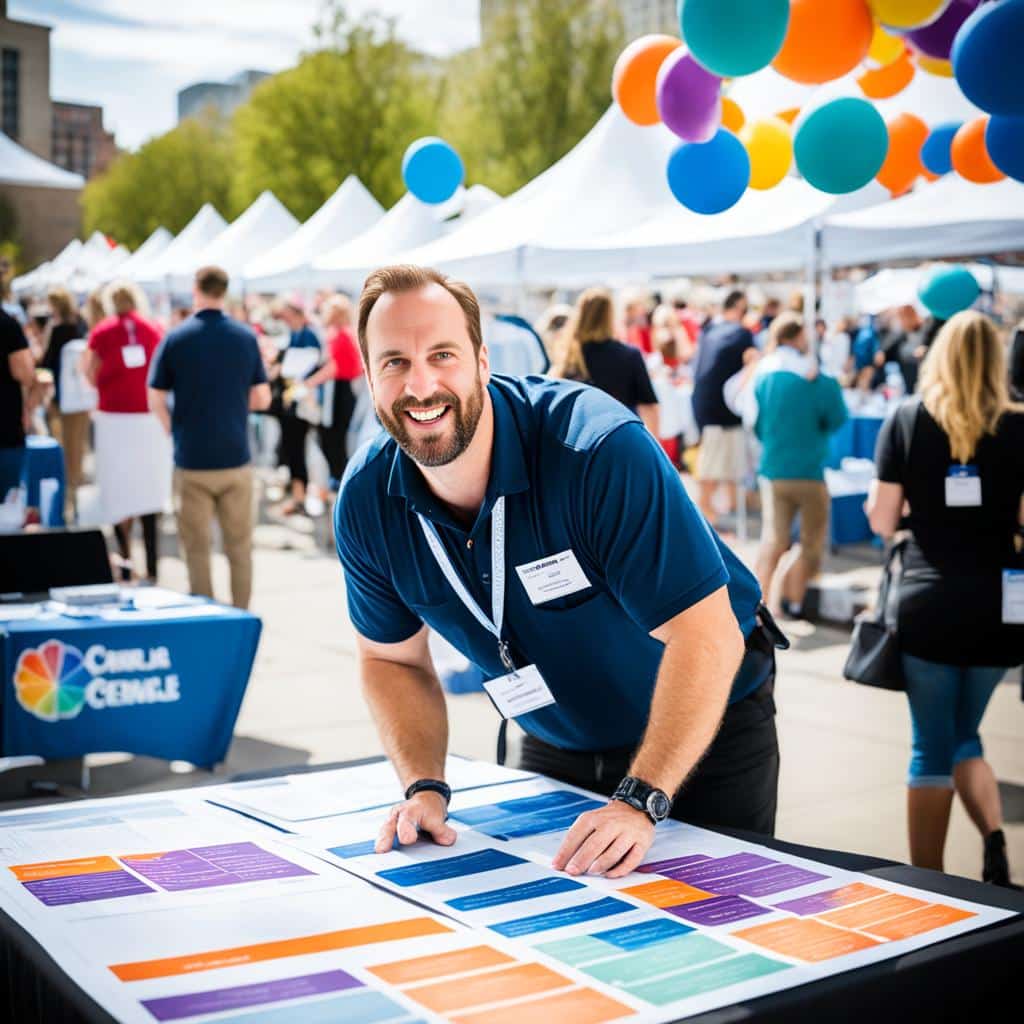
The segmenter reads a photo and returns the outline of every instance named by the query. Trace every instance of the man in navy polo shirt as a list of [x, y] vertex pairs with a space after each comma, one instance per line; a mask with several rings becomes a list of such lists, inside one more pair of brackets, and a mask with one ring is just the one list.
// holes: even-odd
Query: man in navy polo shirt
[[637, 417], [596, 388], [540, 378], [491, 377], [475, 298], [469, 288], [424, 268], [397, 265], [371, 273], [360, 298], [358, 336], [377, 412], [386, 430], [351, 460], [336, 508], [336, 534], [367, 700], [407, 795], [381, 829], [377, 850], [415, 841], [418, 829], [449, 845], [457, 835], [445, 822], [448, 792], [442, 778], [447, 742], [446, 705], [428, 650], [428, 625], [481, 667], [496, 707], [526, 730], [522, 767], [613, 795], [608, 805], [576, 819], [553, 862], [556, 868], [619, 877], [639, 865], [674, 795], [673, 815], [700, 824], [773, 831], [779, 762], [771, 693], [775, 663], [771, 641], [758, 619], [760, 596], [756, 580], [718, 540], [693, 506], [671, 464]]
[[212, 519], [217, 516], [229, 565], [233, 605], [247, 609], [252, 586], [253, 484], [247, 428], [249, 410], [262, 411], [270, 405], [270, 389], [255, 334], [247, 327], [225, 315], [223, 308], [229, 280], [225, 270], [210, 265], [196, 272], [193, 296], [196, 314], [168, 333], [153, 357], [148, 390], [150, 409], [173, 436], [177, 522], [192, 593], [213, 597], [210, 568]]

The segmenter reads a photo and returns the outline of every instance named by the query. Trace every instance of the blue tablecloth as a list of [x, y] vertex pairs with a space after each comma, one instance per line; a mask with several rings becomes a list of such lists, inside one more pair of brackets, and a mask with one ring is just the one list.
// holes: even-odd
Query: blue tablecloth
[[54, 617], [0, 623], [0, 667], [3, 673], [2, 755], [36, 755], [51, 759], [79, 757], [88, 753], [120, 751], [211, 767], [225, 758], [249, 677], [261, 630], [261, 621], [249, 613], [211, 603], [188, 608], [118, 613], [118, 619]]
[[874, 460], [876, 441], [885, 418], [881, 417], [855, 415], [850, 417], [842, 427], [832, 435], [829, 448], [829, 455], [826, 467], [838, 470], [843, 458], [850, 457]]
[[62, 448], [54, 438], [41, 435], [29, 435], [24, 448], [0, 449], [0, 502], [10, 487], [17, 487], [20, 482], [26, 485], [28, 506], [38, 508], [40, 503], [40, 480], [51, 478], [58, 480], [58, 488], [49, 510], [41, 510], [44, 525], [57, 527], [64, 526], [65, 471]]

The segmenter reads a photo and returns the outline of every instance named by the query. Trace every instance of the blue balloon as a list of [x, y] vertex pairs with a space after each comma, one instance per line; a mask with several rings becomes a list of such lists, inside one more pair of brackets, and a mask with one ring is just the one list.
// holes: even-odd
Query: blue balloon
[[886, 158], [889, 143], [888, 132], [883, 118], [872, 104], [863, 98], [843, 97], [826, 103], [814, 110], [799, 124], [794, 141], [794, 159], [801, 174], [813, 187], [830, 194], [843, 194], [853, 192], [868, 184], [878, 173]]
[[464, 179], [464, 166], [457, 152], [445, 141], [436, 137], [424, 137], [410, 144], [403, 157], [402, 174], [406, 187], [411, 194], [425, 203], [434, 204], [445, 202], [453, 196]]
[[750, 181], [750, 161], [746, 149], [737, 137], [725, 129], [719, 129], [711, 140], [705, 143], [682, 143], [671, 153], [667, 166], [668, 184], [674, 196], [682, 205], [699, 214], [710, 215], [720, 213], [734, 205], [742, 196]]
[[789, 1], [783, 0], [676, 0], [682, 37], [692, 56], [709, 71], [721, 77], [732, 77], [750, 74], [768, 65], [782, 47], [789, 21]]
[[1024, 116], [1024, 76], [1021, 72], [1021, 54], [1024, 49], [1024, 0], [999, 0], [999, 2], [982, 4], [961, 26], [953, 42], [951, 58], [955, 78], [963, 94], [978, 107], [993, 115]]
[[1024, 182], [1024, 117], [1012, 117], [1000, 115], [992, 115], [986, 127], [985, 142], [989, 155], [996, 167], [1009, 177]]
[[958, 130], [961, 126], [961, 122], [948, 122], [936, 126], [931, 130], [921, 149], [921, 159], [926, 169], [934, 175], [943, 175], [952, 171], [951, 148], [952, 140]]
[[961, 265], [937, 266], [924, 274], [918, 285], [918, 297], [931, 314], [939, 320], [947, 320], [957, 313], [972, 306], [980, 294], [980, 285], [968, 269]]

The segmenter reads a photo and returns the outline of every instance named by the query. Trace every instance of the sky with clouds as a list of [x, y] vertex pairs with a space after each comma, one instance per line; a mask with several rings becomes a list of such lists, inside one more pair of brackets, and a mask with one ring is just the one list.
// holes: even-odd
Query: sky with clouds
[[[119, 146], [133, 148], [176, 123], [176, 93], [199, 80], [221, 81], [246, 68], [275, 72], [295, 65], [302, 51], [313, 46], [312, 28], [322, 8], [319, 0], [95, 0], [8, 0], [8, 17], [51, 26], [51, 94], [54, 99], [103, 105], [107, 129], [115, 132]], [[345, 6], [353, 16], [373, 9], [396, 19], [399, 34], [414, 46], [434, 55], [446, 55], [479, 42], [478, 0], [350, 0]]]

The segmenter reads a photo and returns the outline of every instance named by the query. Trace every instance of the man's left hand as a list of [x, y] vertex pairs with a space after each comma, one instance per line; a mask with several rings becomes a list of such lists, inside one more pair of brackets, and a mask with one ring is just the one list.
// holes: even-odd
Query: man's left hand
[[602, 808], [582, 814], [574, 823], [552, 861], [553, 869], [566, 871], [570, 875], [590, 874], [618, 878], [629, 874], [640, 864], [654, 840], [655, 826], [645, 813], [637, 810], [620, 801], [614, 800]]

